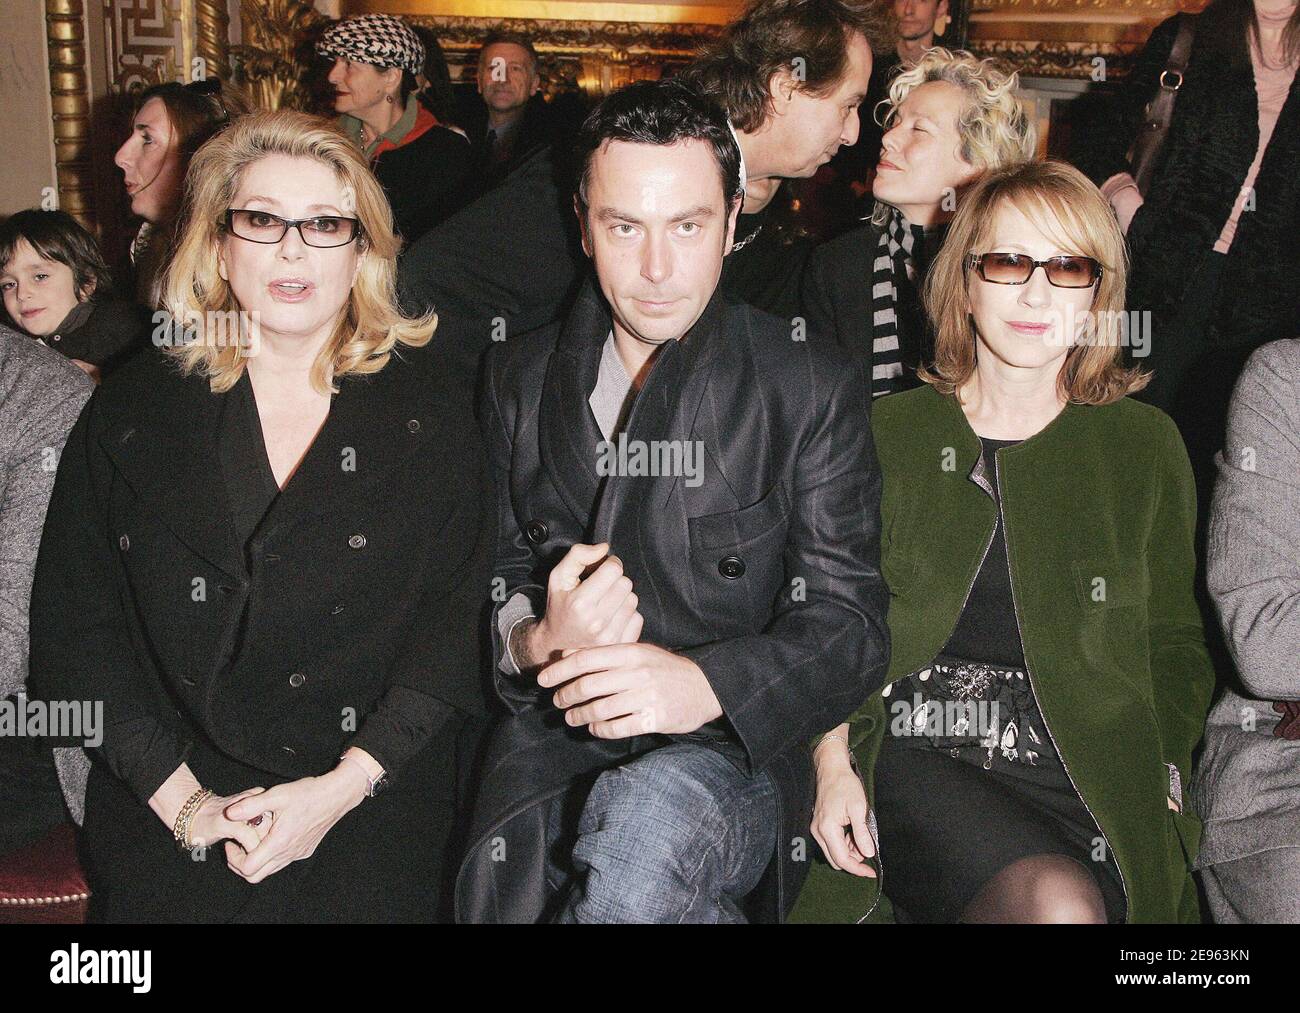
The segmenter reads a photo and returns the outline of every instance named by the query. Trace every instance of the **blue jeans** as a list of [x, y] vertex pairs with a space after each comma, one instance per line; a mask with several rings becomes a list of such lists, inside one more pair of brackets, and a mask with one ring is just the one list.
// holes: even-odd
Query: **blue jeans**
[[749, 777], [715, 749], [689, 743], [674, 743], [652, 751], [623, 766], [606, 770], [596, 779], [583, 807], [572, 857], [577, 877], [556, 919], [560, 923], [690, 923], [745, 922], [739, 903], [758, 883], [775, 851], [779, 816], [775, 788], [767, 773]]

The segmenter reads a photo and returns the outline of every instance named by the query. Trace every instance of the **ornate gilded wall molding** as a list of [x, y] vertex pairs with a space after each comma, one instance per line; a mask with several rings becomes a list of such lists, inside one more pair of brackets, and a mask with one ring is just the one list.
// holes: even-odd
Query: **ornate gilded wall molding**
[[342, 16], [346, 17], [364, 13], [379, 12], [422, 19], [431, 15], [461, 19], [482, 19], [495, 23], [503, 21], [581, 21], [598, 23], [683, 24], [705, 24], [719, 26], [726, 24], [745, 6], [744, 0], [723, 0], [719, 2], [674, 3], [604, 2], [600, 0], [341, 0]]
[[46, 0], [47, 41], [51, 92], [57, 194], [59, 207], [71, 214], [89, 230], [95, 230], [93, 165], [90, 154], [90, 106], [87, 81], [83, 0]]
[[314, 40], [329, 20], [305, 0], [241, 0], [242, 44], [230, 49], [234, 80], [247, 90], [256, 106], [265, 109], [308, 108], [309, 100], [305, 78], [313, 53]]
[[118, 95], [133, 92], [163, 81], [185, 79], [184, 16], [180, 0], [104, 0], [109, 89]]
[[1122, 78], [1127, 75], [1141, 47], [1137, 45], [1119, 46], [1110, 44], [1004, 41], [988, 41], [972, 39], [969, 49], [980, 58], [992, 57], [1004, 61], [1016, 69], [1022, 77], [1039, 77], [1085, 79], [1096, 79], [1100, 68], [1104, 68], [1105, 80]]
[[494, 29], [506, 28], [529, 36], [539, 52], [544, 89], [549, 93], [577, 88], [597, 98], [635, 79], [659, 76], [665, 68], [689, 62], [701, 46], [718, 36], [719, 25], [696, 23], [642, 23], [607, 21], [503, 19], [451, 16], [410, 15], [409, 20], [436, 31], [454, 75], [473, 74], [471, 64], [483, 38]]
[[206, 64], [206, 76], [226, 79], [229, 74], [229, 33], [230, 23], [226, 0], [194, 0], [194, 55], [204, 60]]
[[1096, 79], [1100, 67], [1104, 67], [1106, 80], [1123, 78], [1155, 25], [1180, 10], [1200, 10], [1205, 0], [1007, 0], [973, 0], [969, 31], [970, 49], [978, 55], [1003, 59], [1017, 66], [1023, 75], [1088, 79]]

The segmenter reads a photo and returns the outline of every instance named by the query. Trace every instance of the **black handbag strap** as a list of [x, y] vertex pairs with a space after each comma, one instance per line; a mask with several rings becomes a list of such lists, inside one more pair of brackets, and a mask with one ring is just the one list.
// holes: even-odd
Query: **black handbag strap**
[[1172, 120], [1176, 98], [1184, 82], [1186, 69], [1195, 34], [1196, 15], [1183, 15], [1165, 67], [1160, 74], [1157, 91], [1145, 108], [1144, 120], [1130, 152], [1131, 170], [1140, 192], [1146, 196]]

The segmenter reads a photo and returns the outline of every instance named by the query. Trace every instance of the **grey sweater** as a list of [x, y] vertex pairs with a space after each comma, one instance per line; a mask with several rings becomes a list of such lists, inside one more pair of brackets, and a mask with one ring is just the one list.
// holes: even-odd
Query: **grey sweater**
[[1204, 867], [1283, 847], [1300, 847], [1300, 743], [1271, 735], [1280, 717], [1272, 708], [1272, 701], [1300, 699], [1300, 338], [1266, 344], [1254, 353], [1236, 384], [1210, 517], [1208, 583], [1240, 674], [1240, 685], [1230, 685], [1210, 714], [1203, 752], [1193, 785], [1193, 797], [1205, 827], [1197, 866]]
[[[0, 325], [0, 698], [26, 688], [29, 643], [28, 610], [37, 552], [60, 453], [70, 431], [95, 385], [69, 360], [27, 336]], [[60, 780], [73, 816], [80, 824], [88, 760], [81, 749], [56, 749]]]

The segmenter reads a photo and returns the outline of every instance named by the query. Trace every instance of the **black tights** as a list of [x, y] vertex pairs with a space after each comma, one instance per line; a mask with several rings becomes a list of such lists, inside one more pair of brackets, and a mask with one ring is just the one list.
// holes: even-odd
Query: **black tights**
[[1100, 889], [1090, 873], [1080, 862], [1060, 854], [1035, 854], [1018, 859], [1002, 869], [985, 883], [963, 910], [961, 920], [966, 923], [1061, 924], [1104, 924], [1107, 920], [1105, 905]]

